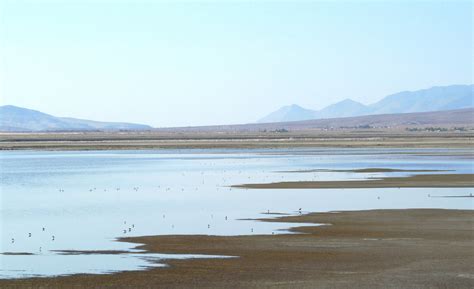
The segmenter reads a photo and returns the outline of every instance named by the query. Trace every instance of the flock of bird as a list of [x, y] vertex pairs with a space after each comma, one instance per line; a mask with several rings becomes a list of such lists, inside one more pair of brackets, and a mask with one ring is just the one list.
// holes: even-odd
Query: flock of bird
[[[55, 235], [51, 235], [51, 241], [55, 241]], [[31, 238], [32, 237], [32, 233], [30, 231], [28, 234], [28, 238]], [[15, 243], [15, 238], [11, 238], [11, 243]], [[42, 230], [42, 232], [45, 232], [46, 230], [47, 229], [43, 227]]]
[[[126, 234], [132, 232], [135, 227], [135, 224], [131, 224], [131, 226], [126, 228], [122, 230], [123, 234]], [[224, 216], [224, 220], [227, 221], [228, 221], [228, 216]], [[210, 229], [211, 229], [211, 224], [207, 224], [207, 228]], [[174, 229], [175, 227], [175, 225], [173, 224], [171, 224], [171, 228]], [[166, 218], [166, 214], [163, 214], [162, 217], [164, 219]], [[210, 218], [213, 219], [214, 217], [213, 213], [212, 215], [211, 213]], [[127, 225], [127, 221], [124, 221], [123, 224], [126, 225]], [[252, 228], [250, 229], [253, 234], [254, 230], [254, 229]], [[301, 214], [301, 210], [300, 208], [300, 212]], [[269, 213], [269, 210], [268, 211]]]
[[[135, 228], [135, 223], [128, 224], [127, 221], [123, 221], [124, 228], [122, 229], [122, 233], [125, 234], [132, 233]], [[216, 190], [219, 190], [219, 188], [223, 188], [225, 183], [230, 179], [223, 176], [218, 184], [216, 184]], [[170, 191], [173, 189], [170, 187], [164, 187], [158, 186], [158, 189], [162, 189], [165, 191]], [[137, 193], [140, 189], [140, 187], [136, 186], [131, 189]], [[50, 240], [52, 243], [56, 239], [55, 235], [50, 235]], [[97, 191], [96, 187], [89, 188], [89, 192]], [[27, 233], [27, 238], [32, 238], [33, 234], [30, 232]], [[116, 187], [111, 190], [120, 191], [121, 189], [120, 187]], [[296, 212], [302, 215], [302, 208], [300, 208]], [[16, 240], [15, 238], [11, 238], [11, 243], [14, 244]], [[211, 229], [211, 225], [210, 223], [206, 225], [208, 229]], [[253, 227], [249, 229], [251, 233], [254, 233], [254, 229]], [[66, 191], [61, 188], [58, 191], [62, 193]], [[46, 229], [44, 226], [41, 231], [46, 233]], [[245, 178], [248, 180], [252, 178], [250, 175]], [[171, 223], [171, 228], [174, 229], [175, 225]], [[185, 177], [186, 175], [185, 173], [181, 173], [181, 176]], [[266, 179], [269, 177], [264, 174], [263, 178]], [[200, 186], [196, 186], [194, 190], [198, 190]], [[184, 192], [185, 188], [183, 187], [179, 189]], [[167, 217], [164, 213], [162, 216], [163, 219]], [[224, 219], [226, 221], [228, 220], [228, 216], [225, 216]], [[204, 178], [200, 184], [205, 184]], [[241, 169], [236, 173], [242, 174]], [[107, 193], [107, 188], [104, 188], [103, 191]], [[266, 213], [271, 214], [270, 210], [267, 210]], [[222, 170], [222, 174], [226, 172], [226, 170]], [[228, 190], [232, 190], [232, 188], [228, 186]], [[39, 251], [42, 251], [42, 247], [39, 247]], [[214, 216], [211, 213], [211, 220]], [[204, 175], [204, 171], [199, 174]], [[377, 196], [377, 199], [380, 199], [380, 196]], [[282, 175], [281, 178], [285, 178]], [[318, 178], [315, 175], [314, 178]], [[273, 235], [276, 232], [272, 232]]]
[[[50, 241], [53, 242], [54, 242], [56, 238], [55, 235], [50, 235]], [[28, 232], [27, 237], [28, 238], [32, 238], [33, 236], [34, 235], [30, 232]], [[15, 238], [11, 238], [11, 244], [14, 244], [16, 242]], [[46, 228], [44, 227], [43, 226], [41, 232], [44, 233], [42, 232], [46, 233]], [[42, 252], [42, 248], [44, 247], [40, 246], [38, 250], [40, 252]]]

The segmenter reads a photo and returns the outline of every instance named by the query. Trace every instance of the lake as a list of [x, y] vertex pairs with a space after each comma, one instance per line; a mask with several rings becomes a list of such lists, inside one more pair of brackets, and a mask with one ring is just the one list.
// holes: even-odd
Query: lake
[[[285, 181], [362, 179], [367, 177], [400, 176], [411, 174], [407, 172], [384, 173], [322, 172], [302, 173], [287, 173], [295, 170], [381, 168], [429, 170], [449, 170], [453, 173], [473, 173], [473, 168], [470, 150], [452, 149], [245, 149], [238, 150], [211, 149], [203, 150], [107, 151], [57, 152], [33, 151], [4, 151], [0, 153], [1, 185], [0, 190], [0, 241], [0, 278], [19, 278], [87, 273], [95, 274], [144, 269], [155, 266], [166, 266], [165, 258], [198, 258], [210, 256], [151, 254], [144, 254], [134, 248], [136, 244], [115, 241], [117, 237], [172, 234], [238, 235], [243, 234], [280, 234], [294, 224], [260, 222], [240, 219], [250, 218], [273, 217], [273, 212], [296, 214], [301, 207], [304, 212], [401, 208], [426, 208], [473, 209], [472, 198], [433, 198], [444, 195], [466, 195], [472, 193], [472, 188], [332, 189], [319, 190], [311, 189], [262, 190], [229, 188], [235, 184]], [[124, 254], [67, 254], [66, 250], [121, 250]]]

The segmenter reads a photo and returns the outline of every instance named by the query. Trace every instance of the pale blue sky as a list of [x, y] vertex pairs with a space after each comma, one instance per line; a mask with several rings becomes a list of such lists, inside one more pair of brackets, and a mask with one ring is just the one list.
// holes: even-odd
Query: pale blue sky
[[160, 126], [219, 124], [252, 122], [283, 105], [296, 103], [308, 108], [318, 109], [348, 97], [364, 103], [371, 103], [388, 94], [404, 90], [414, 90], [439, 85], [473, 83], [473, 1], [407, 1], [300, 1], [239, 1], [200, 2], [194, 1], [99, 1], [42, 1], [0, 0], [1, 22], [0, 47], [3, 60], [0, 64], [1, 103], [37, 109], [54, 115], [113, 121], [128, 121]]

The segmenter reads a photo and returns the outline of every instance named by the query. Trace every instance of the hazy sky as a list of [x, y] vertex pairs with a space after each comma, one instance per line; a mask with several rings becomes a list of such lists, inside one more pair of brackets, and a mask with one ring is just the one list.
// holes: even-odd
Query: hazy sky
[[0, 0], [1, 21], [0, 30], [0, 87], [1, 102], [35, 109], [55, 115], [112, 121], [129, 121], [161, 126], [220, 124], [252, 122], [281, 106], [296, 103], [308, 108], [318, 109], [345, 98], [350, 98], [368, 104], [386, 95], [404, 90], [414, 90], [440, 85], [473, 83], [473, 2], [407, 1], [300, 1], [209, 1], [205, 2], [189, 1], [44, 1]]

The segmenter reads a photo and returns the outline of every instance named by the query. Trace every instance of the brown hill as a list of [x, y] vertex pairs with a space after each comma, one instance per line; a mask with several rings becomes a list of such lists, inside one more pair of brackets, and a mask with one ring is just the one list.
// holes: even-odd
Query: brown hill
[[160, 131], [189, 132], [199, 132], [204, 131], [214, 132], [251, 131], [300, 130], [310, 130], [315, 129], [319, 130], [328, 129], [346, 129], [369, 128], [385, 128], [448, 127], [459, 127], [466, 126], [470, 127], [474, 125], [474, 108], [468, 108], [466, 109], [417, 113], [387, 114], [364, 116], [311, 120], [287, 122], [271, 123], [261, 123], [230, 125], [207, 126], [187, 127], [163, 128], [156, 129]]

